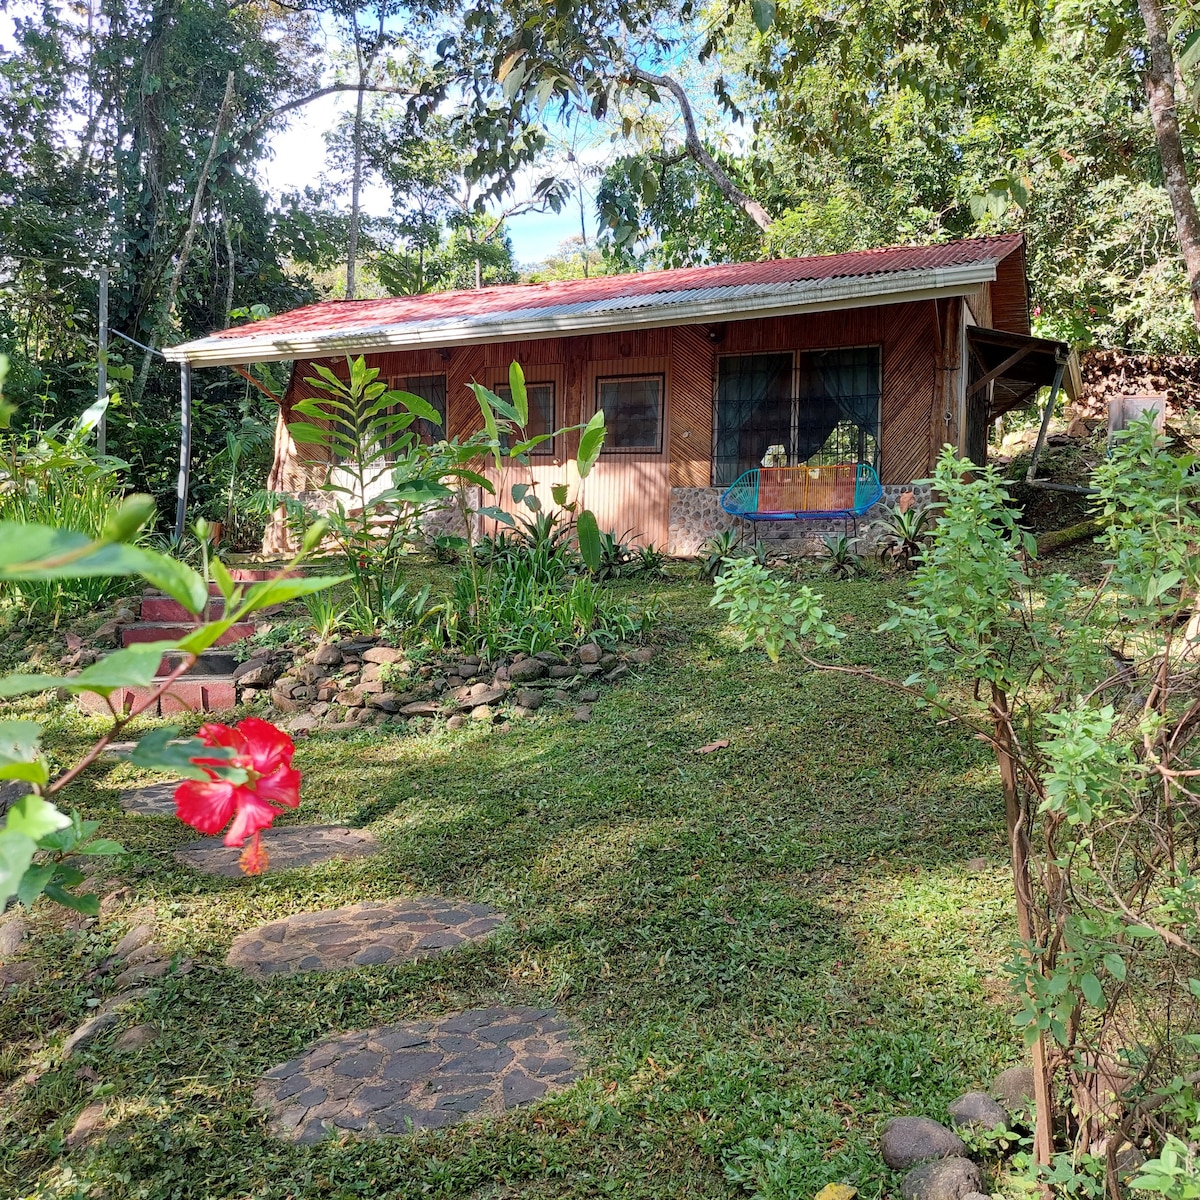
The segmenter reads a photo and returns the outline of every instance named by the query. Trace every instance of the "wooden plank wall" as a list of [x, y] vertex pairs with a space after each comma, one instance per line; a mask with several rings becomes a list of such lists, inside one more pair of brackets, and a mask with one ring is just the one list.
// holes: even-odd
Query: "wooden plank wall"
[[[530, 382], [553, 378], [560, 425], [583, 424], [594, 410], [596, 375], [663, 371], [667, 381], [662, 453], [605, 454], [584, 487], [584, 497], [607, 528], [664, 546], [667, 540], [670, 487], [709, 487], [711, 477], [714, 381], [718, 355], [876, 345], [882, 348], [881, 476], [884, 482], [906, 482], [928, 475], [937, 446], [956, 433], [945, 423], [945, 398], [957, 385], [956, 333], [951, 333], [958, 305], [920, 301], [907, 304], [852, 309], [839, 312], [565, 338], [551, 338], [440, 350], [424, 349], [369, 356], [385, 375], [446, 373], [448, 405], [447, 435], [462, 438], [482, 427], [477, 403], [466, 387], [472, 380], [492, 385], [504, 380], [510, 361], [520, 361]], [[281, 423], [271, 486], [295, 492], [314, 483], [313, 468], [304, 465]], [[560, 439], [554, 458], [535, 463], [534, 475], [540, 484], [572, 478], [568, 464], [577, 450], [577, 434]], [[312, 366], [305, 361], [296, 365], [283, 409], [283, 421], [291, 419], [291, 403], [312, 391], [301, 382]], [[986, 285], [975, 300], [982, 305], [991, 298]], [[328, 361], [342, 375], [345, 359]]]

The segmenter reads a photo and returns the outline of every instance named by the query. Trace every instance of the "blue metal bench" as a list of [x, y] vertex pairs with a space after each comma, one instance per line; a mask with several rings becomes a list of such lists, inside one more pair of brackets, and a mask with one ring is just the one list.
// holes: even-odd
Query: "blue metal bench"
[[853, 522], [857, 534], [857, 518], [867, 513], [884, 495], [874, 467], [865, 462], [806, 466], [754, 468], [742, 474], [720, 498], [724, 511], [752, 522], [767, 520], [840, 519]]

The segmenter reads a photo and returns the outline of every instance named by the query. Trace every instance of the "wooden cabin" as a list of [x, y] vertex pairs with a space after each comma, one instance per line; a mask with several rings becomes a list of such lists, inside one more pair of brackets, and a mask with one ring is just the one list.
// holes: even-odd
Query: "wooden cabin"
[[[286, 433], [293, 403], [314, 391], [304, 381], [318, 360], [344, 375], [347, 356], [364, 355], [393, 386], [424, 396], [443, 416], [443, 427], [426, 435], [464, 438], [482, 426], [470, 381], [503, 389], [512, 360], [522, 363], [530, 393], [532, 426], [547, 431], [584, 422], [603, 408], [608, 432], [601, 460], [583, 486], [583, 498], [606, 530], [681, 555], [695, 554], [706, 538], [739, 522], [721, 509], [719, 496], [742, 472], [760, 465], [769, 447], [782, 447], [788, 464], [869, 462], [878, 471], [887, 505], [929, 475], [935, 456], [945, 442], [982, 463], [990, 421], [1059, 380], [1071, 396], [1078, 388], [1078, 366], [1065, 344], [1031, 337], [1024, 238], [1008, 235], [940, 244], [390, 298], [318, 303], [175, 347], [167, 356], [196, 368], [291, 360], [291, 381], [281, 406], [271, 489], [301, 495], [314, 493], [328, 468]], [[533, 474], [548, 501], [549, 483], [568, 479], [578, 434], [565, 434], [543, 445], [533, 457]], [[283, 529], [274, 528], [265, 550], [282, 550]], [[777, 536], [807, 522], [778, 523]]]

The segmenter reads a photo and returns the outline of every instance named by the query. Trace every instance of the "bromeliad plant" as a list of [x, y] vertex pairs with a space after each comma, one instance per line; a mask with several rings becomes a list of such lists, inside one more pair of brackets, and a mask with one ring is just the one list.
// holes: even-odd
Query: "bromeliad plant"
[[992, 467], [981, 469], [944, 450], [933, 481], [943, 509], [914, 576], [911, 596], [882, 628], [908, 636], [922, 659], [921, 670], [904, 681], [883, 679], [833, 658], [842, 636], [810, 589], [792, 590], [759, 568], [739, 563], [719, 581], [715, 599], [747, 642], [761, 642], [773, 658], [791, 647], [813, 668], [877, 679], [971, 729], [996, 752], [1014, 882], [1017, 936], [1009, 968], [1020, 1006], [1015, 1022], [1033, 1056], [1036, 1118], [1031, 1167], [1045, 1189], [1120, 1194], [1126, 1183], [1118, 1166], [1130, 1145], [1154, 1154], [1133, 1185], [1182, 1200], [1196, 1189], [1195, 1160], [1179, 1158], [1178, 1147], [1194, 1142], [1200, 1122], [1196, 1062], [1200, 1039], [1200, 886], [1197, 881], [1200, 810], [1200, 484], [1194, 459], [1173, 457], [1145, 421], [1121, 439], [1094, 477], [1105, 570], [1098, 584], [1040, 570], [1034, 539], [1019, 527], [1002, 480]]

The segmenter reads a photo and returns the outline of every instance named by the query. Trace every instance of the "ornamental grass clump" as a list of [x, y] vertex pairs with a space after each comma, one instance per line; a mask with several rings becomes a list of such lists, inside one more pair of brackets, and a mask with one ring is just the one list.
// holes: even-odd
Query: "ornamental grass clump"
[[995, 751], [1013, 873], [1016, 934], [1007, 968], [1014, 986], [1015, 1023], [1033, 1057], [1036, 1122], [1028, 1166], [1043, 1189], [1119, 1196], [1129, 1185], [1131, 1151], [1149, 1158], [1131, 1184], [1182, 1200], [1197, 1193], [1200, 1171], [1190, 1150], [1200, 1136], [1197, 1059], [1200, 1048], [1200, 579], [1200, 488], [1194, 458], [1172, 455], [1148, 419], [1120, 436], [1109, 459], [1094, 474], [1104, 573], [1093, 583], [1041, 568], [1034, 538], [1020, 527], [1006, 488], [994, 467], [980, 468], [943, 449], [932, 482], [941, 510], [907, 598], [880, 629], [910, 638], [924, 661], [921, 670], [901, 682], [838, 660], [842, 635], [825, 616], [819, 596], [743, 564], [723, 577], [714, 598], [746, 641], [762, 643], [774, 659], [790, 648], [811, 668], [873, 680], [903, 692], [973, 731]]

